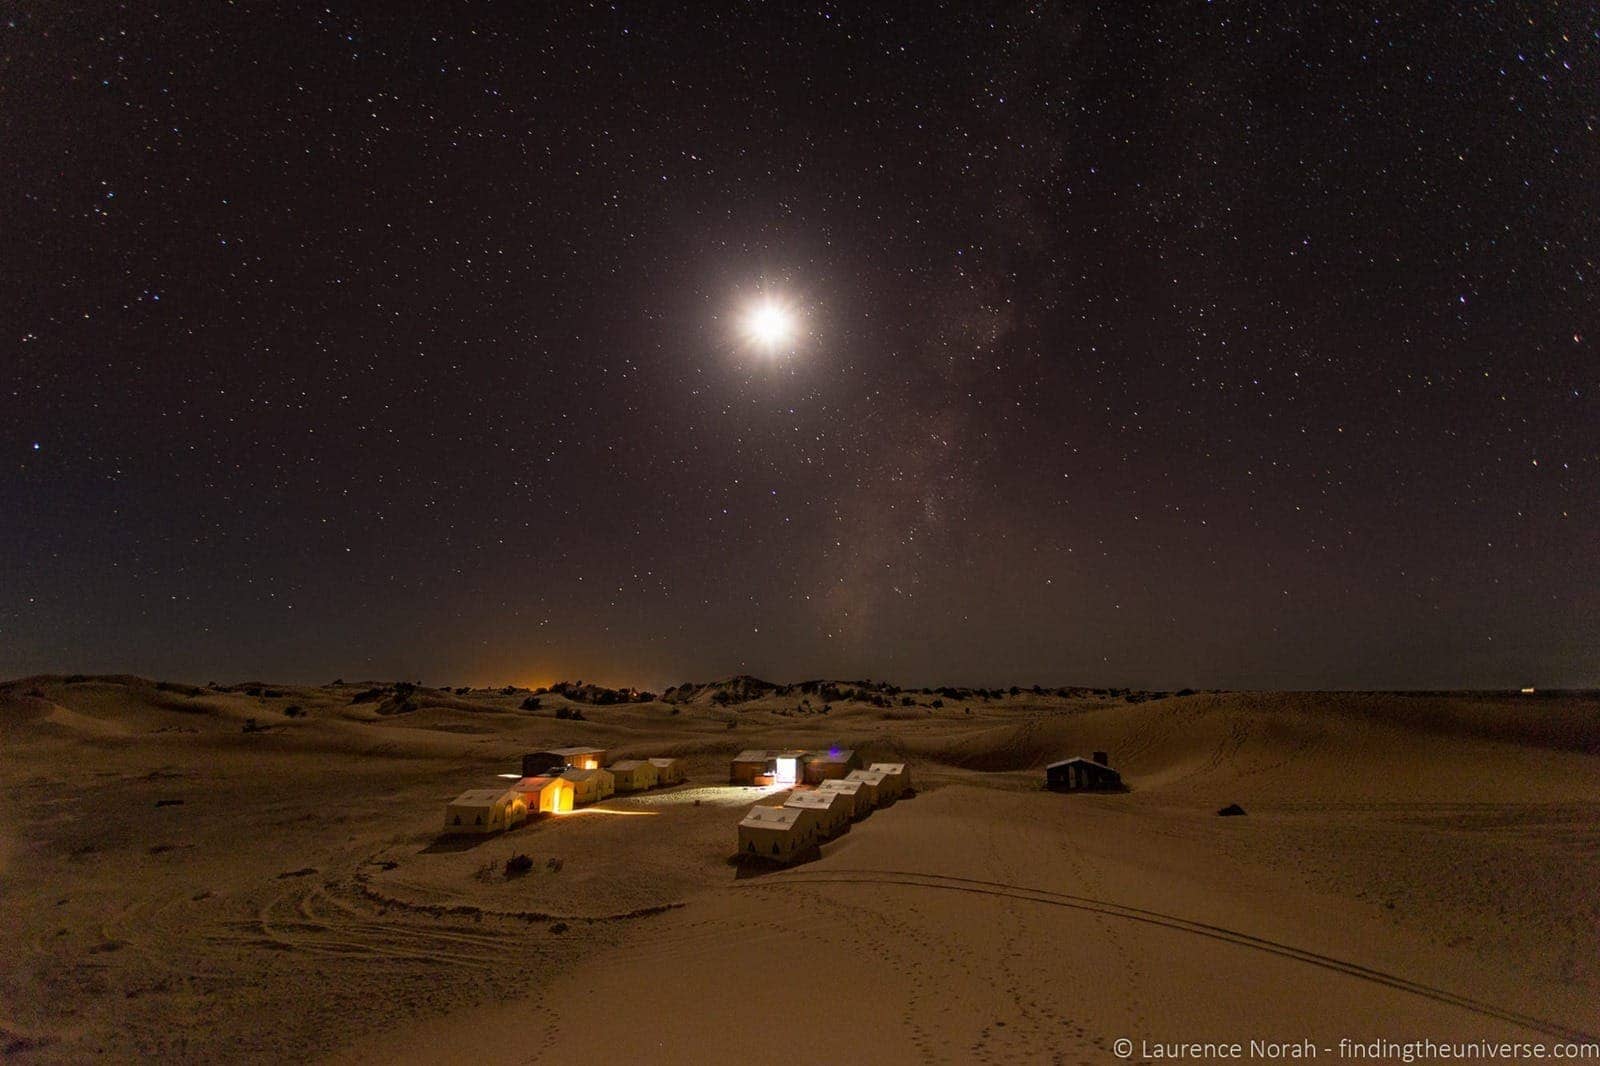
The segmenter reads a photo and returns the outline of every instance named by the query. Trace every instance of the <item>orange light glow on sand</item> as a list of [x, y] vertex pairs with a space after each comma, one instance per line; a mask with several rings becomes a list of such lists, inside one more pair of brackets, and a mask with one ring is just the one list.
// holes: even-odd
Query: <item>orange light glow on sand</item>
[[656, 816], [660, 813], [656, 811], [628, 811], [609, 809], [597, 807], [584, 807], [568, 811], [554, 812], [562, 816], [589, 814], [596, 814], [626, 816]]

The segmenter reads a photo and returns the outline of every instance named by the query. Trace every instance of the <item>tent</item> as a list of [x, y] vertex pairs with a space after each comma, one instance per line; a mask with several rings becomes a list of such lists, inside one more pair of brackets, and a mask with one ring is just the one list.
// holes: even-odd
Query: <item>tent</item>
[[750, 810], [738, 826], [738, 849], [741, 856], [757, 857], [770, 861], [787, 864], [793, 862], [816, 843], [816, 819], [814, 813], [801, 808], [757, 806]]
[[818, 792], [834, 792], [844, 797], [847, 804], [845, 809], [849, 817], [857, 819], [870, 813], [871, 809], [867, 794], [863, 791], [861, 781], [849, 779], [830, 779], [822, 782], [818, 787]]
[[1098, 759], [1092, 761], [1078, 756], [1047, 765], [1046, 771], [1046, 787], [1054, 790], [1065, 791], [1088, 790], [1118, 790], [1124, 787], [1119, 773]]
[[604, 766], [608, 750], [594, 747], [567, 747], [551, 749], [551, 753], [563, 757], [565, 767], [576, 769], [598, 769]]
[[669, 785], [682, 783], [686, 778], [682, 759], [674, 757], [655, 757], [648, 760], [657, 770], [659, 785]]
[[805, 762], [804, 779], [807, 783], [818, 784], [826, 780], [844, 778], [850, 771], [861, 768], [861, 759], [854, 750], [833, 748], [825, 752], [812, 753]]
[[772, 753], [762, 749], [749, 749], [741, 752], [730, 762], [730, 782], [739, 785], [771, 784], [770, 779], [765, 781], [759, 780], [772, 772]]
[[854, 798], [835, 790], [809, 790], [793, 792], [786, 800], [784, 807], [814, 810], [817, 816], [819, 837], [829, 839], [849, 829], [854, 809]]
[[772, 753], [774, 772], [773, 784], [784, 785], [793, 785], [804, 781], [805, 764], [809, 753], [800, 749], [786, 749]]
[[553, 752], [547, 751], [525, 753], [522, 758], [522, 774], [523, 778], [559, 773], [565, 766], [565, 761], [563, 757]]
[[574, 783], [562, 776], [541, 776], [525, 778], [513, 788], [524, 797], [528, 812], [553, 813], [565, 813], [573, 810], [576, 794]]
[[624, 760], [612, 764], [608, 769], [615, 779], [616, 792], [638, 791], [654, 787], [658, 783], [656, 766], [645, 760]]
[[855, 780], [861, 782], [861, 791], [865, 798], [865, 805], [869, 811], [893, 801], [890, 795], [890, 788], [886, 787], [887, 775], [879, 771], [865, 770], [856, 770], [847, 775], [844, 780]]
[[562, 778], [572, 783], [574, 791], [574, 804], [581, 805], [601, 801], [611, 796], [615, 791], [614, 775], [606, 769], [568, 769], [559, 774]]
[[906, 794], [910, 789], [910, 779], [908, 770], [904, 763], [873, 763], [867, 768], [872, 771], [884, 773], [886, 777], [886, 783], [889, 787], [892, 794], [891, 799], [897, 799]]
[[450, 833], [467, 833], [486, 834], [498, 832], [525, 821], [528, 809], [526, 801], [515, 789], [469, 789], [448, 804], [445, 816], [445, 832]]
[[605, 749], [589, 747], [564, 747], [529, 753], [523, 756], [523, 776], [528, 777], [558, 774], [565, 768], [582, 769], [597, 769], [603, 766], [607, 753]]

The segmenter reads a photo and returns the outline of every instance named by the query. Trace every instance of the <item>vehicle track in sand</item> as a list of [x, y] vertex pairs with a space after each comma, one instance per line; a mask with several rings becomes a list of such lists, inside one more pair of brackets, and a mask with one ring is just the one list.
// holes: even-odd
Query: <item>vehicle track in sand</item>
[[462, 931], [451, 929], [428, 929], [394, 920], [384, 921], [362, 917], [352, 910], [333, 907], [328, 885], [307, 884], [271, 896], [242, 927], [262, 947], [361, 961], [380, 960], [438, 966], [489, 968], [502, 961], [511, 949], [510, 937], [471, 938]]
[[1562, 1040], [1594, 1041], [1600, 1038], [1591, 1033], [1475, 999], [1369, 967], [1233, 929], [1109, 901], [1014, 884], [910, 871], [845, 869], [785, 872], [756, 882], [743, 882], [745, 888], [778, 888], [822, 884], [861, 885], [882, 884], [978, 894], [1073, 909], [1169, 929], [1271, 954], [1435, 1001]]
[[371, 961], [492, 971], [542, 936], [522, 923], [500, 923], [474, 929], [462, 922], [483, 923], [483, 912], [460, 916], [415, 912], [403, 907], [371, 899], [349, 880], [334, 878], [291, 883], [259, 900], [247, 915], [221, 922], [203, 935], [213, 943], [229, 942], [286, 953], [298, 953], [354, 962]]

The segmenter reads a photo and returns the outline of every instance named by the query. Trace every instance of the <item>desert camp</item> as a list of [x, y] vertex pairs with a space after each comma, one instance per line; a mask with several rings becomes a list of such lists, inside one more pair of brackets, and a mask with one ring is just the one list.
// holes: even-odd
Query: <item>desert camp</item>
[[[774, 942], [803, 944], [808, 965], [855, 973], [865, 944], [883, 953], [870, 1000], [831, 994], [821, 1006], [771, 993], [812, 1025], [882, 1025], [915, 1050], [916, 1027], [978, 1042], [986, 1025], [1001, 1060], [1024, 1060], [1076, 1016], [1120, 1032], [1128, 987], [1178, 1005], [1253, 987], [1267, 1016], [1314, 1027], [1334, 993], [1376, 1018], [1491, 1037], [1513, 1023], [1253, 947], [1260, 939], [1442, 990], [1542, 1026], [1582, 1031], [1593, 992], [1594, 928], [1580, 924], [1596, 865], [1572, 827], [1587, 817], [1600, 772], [1588, 751], [1592, 698], [1236, 694], [943, 697], [914, 692], [916, 719], [860, 700], [799, 722], [778, 693], [746, 700], [731, 731], [724, 705], [612, 704], [558, 736], [641, 760], [684, 749], [685, 782], [597, 799], [582, 783], [606, 772], [560, 770], [573, 789], [571, 812], [519, 812], [522, 755], [551, 749], [551, 706], [518, 714], [524, 695], [413, 693], [410, 715], [379, 713], [366, 685], [283, 687], [284, 697], [106, 679], [0, 685], [11, 805], [33, 815], [14, 822], [0, 872], [15, 924], [0, 923], [0, 949], [35, 973], [64, 975], [88, 958], [107, 989], [65, 991], [81, 1030], [62, 1028], [52, 1006], [18, 991], [20, 970], [0, 968], [7, 1031], [55, 1041], [18, 1061], [84, 1061], [86, 1048], [168, 1047], [173, 1058], [229, 1059], [233, 1042], [271, 1049], [276, 1060], [401, 1061], [447, 1042], [445, 1061], [517, 1062], [529, 1056], [500, 1047], [509, 1032], [569, 1055], [587, 1053], [569, 1024], [647, 1057], [648, 1040], [613, 1030], [616, 996], [643, 996], [628, 1016], [711, 1040], [706, 1004], [763, 997]], [[862, 780], [732, 785], [729, 763], [742, 752], [816, 752], [850, 748], [885, 792], [899, 763], [916, 786], [890, 807], [870, 807]], [[144, 992], [154, 957], [250, 986], [250, 1010], [204, 1005], [209, 1028], [175, 1043], [173, 993]], [[1109, 751], [1126, 789], [1056, 792], [1046, 787], [1050, 764]], [[1135, 975], [1060, 963], [1060, 943], [1084, 944], [1092, 957], [1179, 960]], [[82, 820], [100, 771], [117, 772], [119, 803]], [[848, 832], [806, 814], [829, 792], [852, 804]], [[1480, 892], [1517, 895], [1504, 915], [1446, 903]], [[1403, 771], [1399, 752], [1444, 735], [1436, 761]], [[82, 772], [44, 787], [29, 781], [58, 759]], [[336, 1005], [348, 1029], [311, 1024], [319, 1003]], [[491, 996], [439, 977], [445, 973], [482, 974]], [[1482, 836], [1486, 809], [1520, 829]], [[917, 999], [922, 979], [950, 992], [936, 1006]], [[910, 1014], [906, 1026], [871, 1007], [888, 1001]], [[69, 763], [86, 737], [95, 760]], [[1449, 947], [1437, 931], [1484, 947]], [[529, 797], [560, 796], [530, 779]], [[1079, 1054], [1097, 1062], [1091, 1034]]]
[[[843, 777], [822, 777], [817, 787], [803, 786], [792, 788], [784, 795], [781, 808], [758, 802], [738, 825], [738, 857], [753, 863], [775, 862], [787, 866], [812, 856], [811, 845], [821, 844], [849, 830], [852, 824], [903, 794], [903, 783], [909, 781], [909, 772], [904, 764], [874, 764], [880, 768], [868, 771], [853, 770]], [[770, 810], [800, 811], [778, 827]], [[779, 749], [797, 755], [803, 766], [806, 753], [799, 749]], [[776, 757], [765, 753], [761, 757], [768, 759]]]
[[[569, 747], [526, 753], [521, 758], [523, 777], [507, 772], [498, 776], [515, 780], [511, 787], [471, 789], [446, 805], [445, 834], [484, 835], [511, 829], [533, 816], [569, 813], [602, 802], [619, 793], [632, 793], [685, 782], [682, 759], [667, 757], [617, 760], [604, 769], [597, 765], [607, 752], [603, 748]], [[660, 780], [664, 771], [672, 780]], [[530, 767], [539, 772], [529, 774]]]

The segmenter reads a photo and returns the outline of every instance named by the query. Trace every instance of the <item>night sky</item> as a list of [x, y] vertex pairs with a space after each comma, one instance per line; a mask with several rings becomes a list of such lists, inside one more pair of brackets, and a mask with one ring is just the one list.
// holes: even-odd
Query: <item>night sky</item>
[[[402, 15], [268, 5], [13, 5], [0, 24], [0, 674], [122, 671], [189, 680], [411, 678], [430, 684], [545, 683], [562, 678], [652, 686], [724, 676], [888, 678], [904, 684], [1088, 684], [1157, 687], [1451, 687], [1600, 685], [1600, 262], [1600, 12], [1582, 3], [1363, 6], [1224, 3], [857, 5], [497, 4]], [[763, 299], [792, 309], [799, 336], [768, 351], [741, 328]]]

